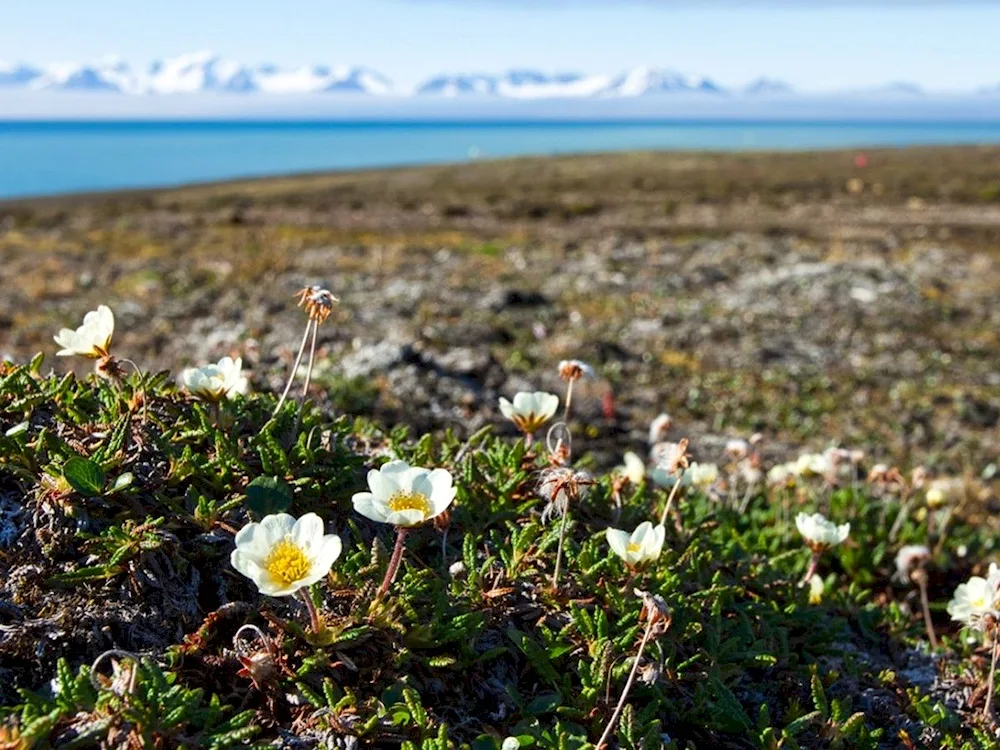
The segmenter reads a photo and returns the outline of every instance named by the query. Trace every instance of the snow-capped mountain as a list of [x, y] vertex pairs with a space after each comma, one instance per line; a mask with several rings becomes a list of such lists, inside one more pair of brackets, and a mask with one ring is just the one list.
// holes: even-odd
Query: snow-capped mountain
[[21, 86], [26, 85], [41, 75], [42, 71], [38, 68], [28, 65], [12, 63], [0, 61], [0, 87], [17, 86]]
[[780, 80], [763, 77], [755, 80], [745, 86], [741, 91], [745, 94], [753, 96], [769, 96], [786, 95], [794, 92], [790, 85]]
[[638, 67], [620, 74], [613, 79], [601, 95], [611, 97], [634, 97], [658, 94], [679, 93], [694, 93], [717, 94], [725, 93], [723, 88], [709, 79], [701, 77], [687, 75], [667, 70], [662, 70], [646, 67]]
[[92, 63], [55, 63], [40, 67], [22, 64], [0, 63], [0, 87], [40, 90], [109, 92], [146, 95], [187, 94], [206, 92], [240, 94], [260, 92], [269, 94], [334, 92], [374, 95], [384, 95], [392, 92], [392, 83], [383, 75], [369, 68], [340, 66], [306, 66], [294, 69], [283, 69], [273, 65], [247, 65], [206, 52], [198, 52], [152, 62], [145, 70], [135, 70], [127, 63], [117, 58], [105, 58]]
[[606, 88], [611, 80], [609, 76], [587, 76], [576, 73], [562, 73], [550, 74], [528, 69], [514, 69], [498, 75], [470, 74], [440, 75], [430, 79], [416, 88], [416, 95], [431, 96], [456, 97], [464, 95], [501, 97], [516, 99], [530, 99], [596, 96]]
[[[346, 94], [365, 97], [396, 95], [430, 99], [437, 98], [489, 99], [521, 101], [570, 99], [591, 100], [648, 98], [681, 95], [705, 100], [734, 98], [786, 98], [799, 95], [784, 81], [761, 77], [742, 87], [728, 88], [707, 77], [653, 67], [638, 67], [615, 73], [587, 74], [576, 72], [549, 73], [533, 69], [516, 68], [500, 73], [460, 73], [436, 75], [407, 90], [397, 89], [387, 77], [370, 68], [355, 66], [306, 65], [290, 69], [272, 64], [247, 64], [206, 52], [197, 52], [151, 62], [147, 67], [134, 67], [117, 57], [107, 57], [93, 62], [38, 65], [0, 61], [0, 92], [18, 89], [51, 91], [106, 92], [147, 96], [209, 93], [221, 95]], [[928, 96], [919, 86], [901, 81], [874, 88], [827, 93], [850, 98], [916, 99]]]
[[103, 91], [135, 94], [142, 92], [142, 82], [132, 71], [129, 65], [119, 58], [107, 57], [96, 62], [87, 64], [69, 63], [53, 63], [42, 68], [39, 75], [28, 82], [29, 88], [74, 91]]
[[416, 88], [416, 95], [455, 97], [463, 96], [490, 96], [517, 99], [565, 98], [592, 98], [637, 97], [657, 94], [680, 93], [724, 94], [724, 89], [710, 79], [641, 66], [615, 75], [585, 75], [577, 73], [548, 74], [533, 70], [511, 70], [499, 75], [461, 74], [436, 76]]

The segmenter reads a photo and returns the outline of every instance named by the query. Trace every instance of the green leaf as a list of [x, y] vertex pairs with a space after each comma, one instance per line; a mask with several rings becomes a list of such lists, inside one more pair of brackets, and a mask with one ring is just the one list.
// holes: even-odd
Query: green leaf
[[122, 490], [130, 486], [134, 480], [134, 475], [130, 472], [125, 472], [117, 477], [108, 493], [114, 493]]
[[562, 696], [558, 693], [547, 693], [538, 696], [529, 702], [524, 710], [525, 714], [530, 716], [550, 713], [562, 704]]
[[290, 508], [293, 500], [293, 492], [287, 483], [277, 477], [258, 477], [247, 486], [247, 505], [248, 509], [259, 516], [284, 512]]
[[106, 484], [106, 476], [101, 467], [91, 460], [76, 456], [68, 460], [63, 468], [63, 476], [72, 488], [86, 497], [92, 497], [102, 494]]

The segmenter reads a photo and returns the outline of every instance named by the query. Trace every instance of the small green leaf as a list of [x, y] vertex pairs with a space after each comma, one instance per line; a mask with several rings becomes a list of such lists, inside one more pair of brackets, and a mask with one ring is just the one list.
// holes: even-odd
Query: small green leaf
[[134, 480], [134, 475], [129, 471], [118, 476], [113, 483], [109, 493], [117, 492], [130, 486]]
[[24, 421], [19, 423], [8, 429], [5, 433], [5, 437], [13, 437], [23, 433], [27, 431], [29, 427], [29, 421]]
[[68, 460], [63, 468], [63, 476], [72, 488], [84, 496], [91, 497], [99, 495], [103, 492], [106, 484], [106, 475], [99, 465], [91, 460], [76, 456]]
[[555, 710], [562, 702], [562, 696], [557, 693], [547, 693], [538, 696], [528, 703], [524, 710], [525, 714], [530, 716], [549, 713]]
[[249, 510], [260, 516], [284, 512], [290, 508], [293, 500], [293, 493], [287, 483], [277, 477], [258, 477], [247, 485], [247, 506]]

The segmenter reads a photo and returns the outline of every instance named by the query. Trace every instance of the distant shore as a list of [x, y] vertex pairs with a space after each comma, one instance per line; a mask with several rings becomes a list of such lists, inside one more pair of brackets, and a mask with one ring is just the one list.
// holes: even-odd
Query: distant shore
[[672, 119], [595, 120], [534, 118], [481, 121], [279, 120], [204, 121], [200, 120], [18, 121], [0, 122], [0, 199], [179, 186], [266, 177], [424, 165], [469, 165], [518, 157], [635, 152], [689, 154], [704, 153], [782, 153], [932, 146], [1000, 144], [1000, 122], [957, 121], [945, 122], [857, 120], [798, 120]]

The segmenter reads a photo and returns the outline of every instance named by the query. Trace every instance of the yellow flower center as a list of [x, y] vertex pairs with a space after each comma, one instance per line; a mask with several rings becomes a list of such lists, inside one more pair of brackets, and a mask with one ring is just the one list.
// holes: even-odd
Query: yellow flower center
[[979, 609], [979, 608], [983, 608], [986, 606], [986, 602], [985, 598], [981, 597], [972, 601], [972, 607]]
[[427, 497], [422, 493], [411, 491], [401, 490], [397, 490], [390, 497], [387, 502], [387, 506], [391, 511], [396, 512], [411, 510], [417, 510], [421, 512], [425, 520], [432, 512], [432, 507]]
[[274, 580], [286, 587], [306, 577], [311, 567], [310, 562], [304, 551], [290, 540], [284, 539], [274, 546], [264, 563], [264, 568]]
[[532, 412], [525, 415], [516, 415], [512, 418], [515, 424], [522, 432], [532, 433], [538, 430], [547, 420]]
[[626, 548], [627, 552], [632, 553], [640, 553], [642, 548], [641, 544], [634, 542], [630, 542]]

